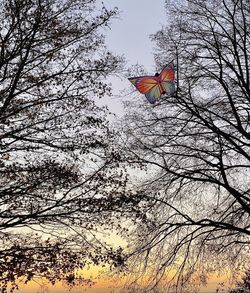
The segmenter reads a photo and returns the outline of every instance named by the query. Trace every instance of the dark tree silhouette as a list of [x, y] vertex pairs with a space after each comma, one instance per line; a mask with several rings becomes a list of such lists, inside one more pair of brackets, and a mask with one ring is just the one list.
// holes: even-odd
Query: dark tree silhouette
[[236, 287], [236, 288], [229, 291], [229, 293], [245, 293], [250, 292], [250, 275], [249, 271], [246, 271], [242, 277], [240, 281], [237, 282]]
[[155, 57], [158, 69], [170, 60], [175, 59], [177, 91], [173, 97], [162, 97], [161, 104], [151, 107], [139, 104], [138, 98], [133, 104], [124, 122], [127, 128], [126, 147], [131, 157], [126, 159], [132, 164], [140, 164], [148, 167], [146, 179], [137, 190], [138, 195], [142, 199], [137, 207], [141, 220], [137, 220], [137, 229], [134, 233], [134, 247], [131, 243], [131, 261], [139, 265], [132, 265], [140, 275], [146, 266], [153, 285], [164, 279], [174, 279], [176, 291], [181, 292], [182, 288], [187, 282], [198, 281], [205, 283], [209, 274], [221, 269], [227, 270], [231, 266], [237, 271], [249, 261], [250, 235], [250, 125], [250, 90], [249, 86], [250, 72], [250, 11], [249, 0], [225, 0], [219, 1], [197, 0], [166, 1], [169, 24], [151, 37], [156, 43]]
[[120, 57], [115, 56], [106, 49], [101, 29], [109, 25], [110, 21], [116, 14], [116, 10], [108, 10], [103, 7], [97, 8], [95, 0], [7, 0], [0, 3], [0, 197], [0, 282], [1, 292], [6, 292], [8, 283], [12, 283], [14, 289], [19, 276], [26, 282], [35, 277], [47, 277], [52, 283], [62, 279], [71, 284], [76, 282], [75, 270], [83, 267], [89, 262], [108, 262], [115, 265], [122, 263], [121, 250], [115, 251], [98, 241], [98, 223], [107, 223], [107, 213], [120, 200], [114, 196], [122, 191], [126, 181], [121, 169], [118, 173], [111, 170], [117, 159], [112, 149], [114, 137], [108, 126], [107, 119], [108, 111], [96, 105], [95, 98], [110, 94], [110, 88], [105, 82], [106, 77], [118, 71], [122, 61]]

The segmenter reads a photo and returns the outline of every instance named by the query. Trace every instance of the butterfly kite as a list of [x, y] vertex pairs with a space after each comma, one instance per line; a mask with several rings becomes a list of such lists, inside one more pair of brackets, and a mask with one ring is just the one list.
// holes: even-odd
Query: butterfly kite
[[131, 83], [135, 86], [140, 93], [145, 94], [146, 97], [149, 102], [149, 103], [154, 104], [158, 101], [163, 94], [165, 94], [169, 96], [173, 95], [175, 91], [174, 74], [174, 67], [173, 63], [169, 64], [163, 68], [160, 74], [156, 73], [155, 76], [148, 76], [134, 77], [128, 78]]

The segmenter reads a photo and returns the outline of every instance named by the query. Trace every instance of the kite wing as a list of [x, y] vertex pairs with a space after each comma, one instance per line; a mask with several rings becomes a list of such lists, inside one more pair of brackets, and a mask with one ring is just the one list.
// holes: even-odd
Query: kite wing
[[160, 77], [160, 82], [163, 88], [167, 95], [173, 95], [173, 94], [175, 91], [175, 85], [174, 81], [175, 77], [174, 67], [173, 63], [170, 64], [166, 66], [165, 66], [160, 74], [159, 79]]
[[149, 102], [149, 103], [154, 104], [159, 100], [162, 94], [162, 92], [160, 84], [158, 84], [155, 86], [146, 93], [145, 94], [146, 97]]
[[144, 76], [142, 77], [135, 77], [129, 78], [129, 80], [137, 89], [140, 93], [145, 94], [146, 97], [151, 104], [154, 104], [160, 97], [162, 93], [161, 88], [158, 77], [148, 76]]

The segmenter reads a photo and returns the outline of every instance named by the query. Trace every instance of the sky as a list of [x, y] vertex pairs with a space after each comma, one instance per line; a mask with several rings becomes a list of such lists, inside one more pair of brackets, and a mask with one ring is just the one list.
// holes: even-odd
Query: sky
[[149, 71], [154, 69], [153, 50], [153, 43], [150, 41], [149, 36], [157, 31], [167, 22], [164, 4], [165, 0], [103, 0], [104, 3], [107, 8], [111, 8], [117, 6], [120, 11], [120, 19], [114, 20], [111, 26], [111, 30], [107, 34], [107, 43], [110, 49], [117, 53], [123, 54], [127, 60], [129, 65], [138, 63], [144, 65], [147, 70]]
[[[163, 0], [103, 0], [104, 4], [108, 9], [117, 6], [120, 11], [119, 18], [113, 20], [109, 30], [105, 31], [106, 37], [106, 41], [108, 48], [116, 54], [124, 55], [128, 66], [139, 64], [145, 67], [146, 72], [154, 74], [154, 70], [155, 66], [154, 62], [153, 49], [154, 44], [150, 40], [149, 36], [159, 30], [162, 26], [167, 24], [167, 19]], [[87, 292], [85, 293], [108, 293], [107, 289], [99, 289], [95, 288], [84, 291], [85, 290], [74, 288], [71, 293]], [[39, 288], [38, 286], [23, 287], [20, 293], [33, 293], [38, 292]], [[116, 79], [113, 83], [117, 92], [126, 86], [126, 81], [122, 80], [119, 83]], [[51, 293], [65, 293], [69, 291], [65, 288], [59, 287], [50, 290]], [[119, 102], [113, 100], [113, 108], [112, 105], [112, 99], [110, 103], [111, 109], [112, 110], [120, 108]], [[129, 88], [129, 83], [127, 80], [127, 85]]]
[[[166, 20], [164, 4], [165, 0], [103, 0], [104, 5], [108, 8], [118, 7], [120, 13], [118, 18], [113, 20], [110, 26], [110, 30], [105, 31], [107, 46], [113, 53], [124, 56], [126, 60], [126, 66], [129, 66], [137, 64], [143, 65], [147, 73], [154, 72], [153, 43], [150, 41], [149, 36], [161, 28], [162, 25], [166, 24]], [[125, 80], [114, 79], [112, 83], [115, 88], [114, 91], [117, 93], [125, 87], [130, 87], [129, 82]], [[110, 98], [108, 105], [111, 111], [116, 112], [121, 111], [121, 104], [119, 98]], [[111, 292], [105, 288], [96, 288], [84, 290], [75, 288], [70, 293], [77, 293], [81, 292], [90, 293], [104, 293]], [[32, 285], [21, 287], [20, 293], [35, 293], [40, 291], [38, 284], [34, 283]], [[49, 293], [63, 293], [70, 292], [65, 288], [58, 286], [50, 288]]]
[[[102, 0], [107, 8], [118, 7], [120, 14], [118, 19], [113, 20], [109, 31], [106, 31], [106, 42], [109, 49], [116, 54], [124, 55], [128, 67], [137, 64], [137, 63], [144, 66], [146, 72], [154, 74], [155, 66], [153, 52], [154, 43], [150, 39], [150, 35], [156, 33], [162, 26], [167, 24], [168, 20], [166, 14], [164, 4], [166, 0]], [[117, 114], [117, 113], [121, 111], [121, 105], [119, 100], [119, 92], [125, 87], [131, 86], [127, 80], [121, 80], [113, 79], [114, 92], [117, 92], [118, 97], [113, 97], [108, 103], [109, 109]], [[218, 283], [225, 281], [225, 276], [218, 278], [214, 275], [208, 286], [201, 288], [200, 292], [204, 293], [215, 292]], [[87, 290], [86, 293], [107, 293], [111, 292], [117, 293], [117, 291], [110, 291], [106, 288], [102, 289], [97, 287]], [[79, 293], [76, 289], [70, 293]]]
[[[110, 26], [110, 30], [105, 30], [107, 48], [108, 47], [114, 54], [123, 55], [126, 60], [126, 67], [137, 64], [143, 65], [147, 73], [154, 72], [153, 43], [150, 41], [149, 36], [161, 28], [162, 25], [166, 23], [164, 4], [165, 0], [102, 0], [105, 6], [110, 9], [118, 6], [120, 13], [118, 18], [113, 20]], [[85, 290], [84, 289], [74, 288], [70, 293], [78, 293], [82, 292], [89, 293], [107, 293], [111, 291], [106, 287], [105, 289], [100, 285], [94, 288]], [[122, 89], [130, 86], [128, 80], [124, 79], [116, 79], [114, 78], [112, 82], [113, 87], [115, 87], [114, 92], [119, 93]], [[41, 292], [41, 289], [37, 283], [33, 283], [26, 286], [21, 286], [19, 293], [34, 293]], [[121, 104], [119, 98], [115, 98], [109, 97], [108, 105], [111, 111], [116, 112], [121, 111]], [[58, 286], [48, 288], [50, 293], [68, 293], [68, 289], [64, 287]]]
[[[136, 64], [141, 64], [144, 68], [146, 73], [155, 75], [155, 66], [153, 52], [154, 43], [150, 39], [150, 35], [156, 33], [161, 27], [167, 23], [167, 19], [165, 9], [165, 0], [103, 0], [104, 5], [109, 9], [117, 7], [120, 12], [119, 17], [113, 20], [110, 26], [110, 30], [105, 31], [107, 47], [114, 53], [125, 57], [126, 63], [126, 68]], [[119, 116], [124, 113], [122, 103], [123, 96], [121, 93], [123, 89], [127, 89], [132, 86], [122, 75], [119, 77], [113, 77], [110, 79], [113, 89], [113, 96], [100, 102], [101, 105], [107, 105], [111, 112]]]

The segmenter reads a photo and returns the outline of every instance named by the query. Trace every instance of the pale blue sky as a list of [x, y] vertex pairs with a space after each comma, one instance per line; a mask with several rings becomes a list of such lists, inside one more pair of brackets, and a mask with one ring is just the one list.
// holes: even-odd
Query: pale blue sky
[[161, 28], [161, 26], [167, 23], [167, 20], [164, 5], [165, 0], [102, 0], [107, 8], [111, 8], [117, 6], [121, 12], [120, 19], [114, 20], [111, 25], [111, 30], [107, 32], [107, 42], [110, 49], [115, 52], [124, 55], [130, 65], [138, 63], [145, 66], [146, 71], [150, 71], [154, 70], [153, 49], [153, 43], [149, 40], [149, 35], [154, 33]]
[[[113, 53], [124, 56], [127, 62], [126, 67], [137, 64], [144, 66], [145, 72], [149, 74], [155, 74], [155, 65], [153, 51], [154, 43], [150, 40], [149, 36], [159, 30], [162, 26], [167, 24], [167, 19], [165, 9], [165, 0], [101, 0], [108, 9], [118, 7], [120, 13], [118, 18], [113, 20], [110, 26], [110, 30], [105, 31], [107, 46]], [[111, 112], [121, 115], [123, 112], [122, 100], [132, 97], [124, 97], [123, 94], [124, 89], [128, 89], [132, 86], [122, 73], [118, 78], [113, 76], [110, 79], [113, 89], [113, 96], [103, 99], [98, 103], [103, 104], [107, 104]], [[140, 98], [145, 98], [142, 94]], [[139, 92], [137, 97], [140, 97]]]

